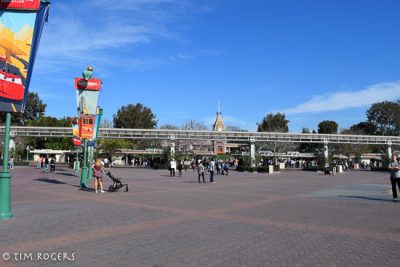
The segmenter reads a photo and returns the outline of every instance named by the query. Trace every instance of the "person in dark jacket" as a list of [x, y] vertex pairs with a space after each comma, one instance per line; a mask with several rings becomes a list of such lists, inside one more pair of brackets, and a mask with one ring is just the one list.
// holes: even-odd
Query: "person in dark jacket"
[[48, 156], [45, 156], [44, 163], [44, 172], [49, 172], [49, 160]]
[[391, 162], [389, 164], [390, 177], [392, 188], [393, 197], [393, 201], [397, 201], [398, 195], [397, 191], [396, 184], [400, 191], [400, 165], [397, 158], [397, 155], [394, 154], [393, 153]]
[[183, 168], [183, 164], [181, 160], [178, 162], [178, 167], [179, 177], [182, 177]]
[[50, 172], [55, 172], [55, 159], [53, 158], [51, 158], [50, 163]]

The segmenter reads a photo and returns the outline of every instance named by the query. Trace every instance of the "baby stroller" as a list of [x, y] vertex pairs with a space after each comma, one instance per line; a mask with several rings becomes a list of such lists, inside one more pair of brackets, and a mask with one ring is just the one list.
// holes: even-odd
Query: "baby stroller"
[[129, 191], [128, 184], [124, 184], [122, 183], [120, 178], [116, 178], [110, 171], [105, 171], [106, 175], [113, 181], [113, 186], [112, 184], [109, 188], [109, 192], [113, 192], [117, 191], [123, 187], [125, 187], [125, 192], [127, 192]]

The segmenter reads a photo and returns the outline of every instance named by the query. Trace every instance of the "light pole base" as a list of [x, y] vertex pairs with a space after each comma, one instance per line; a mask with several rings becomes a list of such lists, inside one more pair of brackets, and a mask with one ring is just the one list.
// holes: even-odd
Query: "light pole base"
[[9, 212], [7, 213], [0, 213], [0, 220], [7, 220], [13, 218], [13, 213]]
[[11, 177], [10, 173], [7, 171], [5, 172], [1, 172], [0, 175], [0, 220], [4, 220], [9, 219], [13, 217], [13, 213], [11, 211], [11, 197], [10, 193]]
[[81, 189], [87, 189], [88, 187], [88, 178], [87, 180], [88, 176], [87, 177], [88, 173], [88, 168], [86, 167], [82, 167], [81, 177], [81, 181], [80, 183]]

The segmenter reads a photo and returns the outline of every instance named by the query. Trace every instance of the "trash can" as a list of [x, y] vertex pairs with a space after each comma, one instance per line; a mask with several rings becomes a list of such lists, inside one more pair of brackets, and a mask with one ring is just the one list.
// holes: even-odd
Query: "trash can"
[[269, 165], [269, 172], [270, 174], [274, 173], [274, 166], [273, 165]]
[[343, 166], [342, 165], [338, 165], [337, 168], [338, 168], [337, 171], [338, 173], [342, 173], [343, 171]]

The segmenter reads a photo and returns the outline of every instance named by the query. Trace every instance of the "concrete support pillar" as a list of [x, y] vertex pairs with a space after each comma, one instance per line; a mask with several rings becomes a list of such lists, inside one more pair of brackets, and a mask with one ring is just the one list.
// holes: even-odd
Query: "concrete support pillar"
[[390, 141], [388, 142], [387, 153], [388, 157], [391, 158], [392, 156], [392, 142]]
[[171, 144], [170, 153], [172, 158], [175, 158], [176, 152], [176, 146], [175, 139], [175, 135], [171, 135], [170, 140], [171, 140]]
[[324, 153], [325, 163], [325, 167], [329, 166], [329, 153], [328, 142], [329, 144], [328, 140], [324, 140]]
[[250, 164], [252, 168], [256, 167], [256, 158], [255, 141], [256, 141], [254, 137], [253, 136], [250, 140]]

